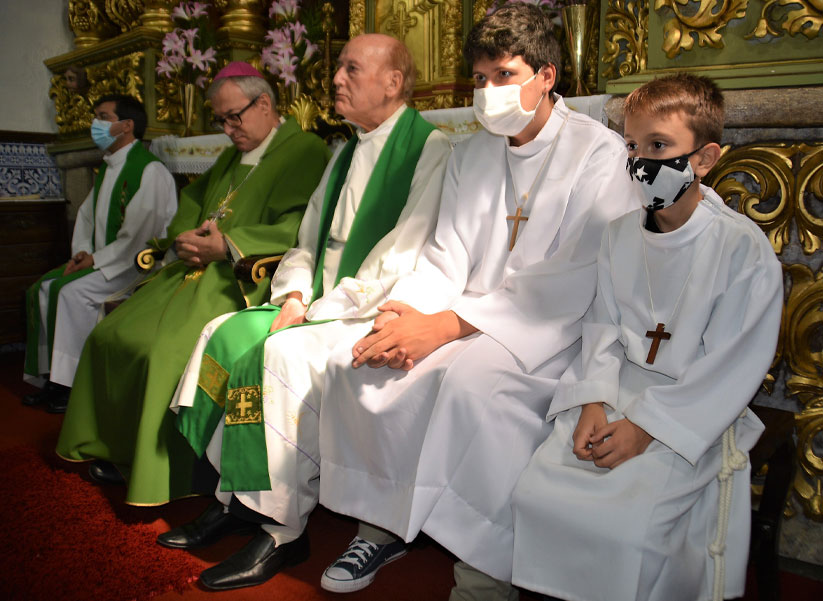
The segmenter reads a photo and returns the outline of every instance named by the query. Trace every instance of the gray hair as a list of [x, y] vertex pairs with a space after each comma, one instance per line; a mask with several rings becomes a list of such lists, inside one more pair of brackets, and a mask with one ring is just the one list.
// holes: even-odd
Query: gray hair
[[226, 80], [230, 80], [236, 84], [247, 98], [250, 101], [263, 94], [267, 94], [272, 102], [272, 106], [276, 107], [278, 98], [275, 92], [269, 83], [263, 78], [255, 76], [234, 76], [219, 79], [213, 82], [206, 91], [206, 96], [209, 101], [212, 101]]

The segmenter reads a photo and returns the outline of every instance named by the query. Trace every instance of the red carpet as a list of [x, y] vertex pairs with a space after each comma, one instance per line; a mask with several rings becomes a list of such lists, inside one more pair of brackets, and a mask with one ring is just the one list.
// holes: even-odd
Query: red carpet
[[[356, 523], [318, 506], [308, 523], [312, 554], [307, 562], [286, 570], [260, 586], [235, 591], [211, 592], [192, 579], [202, 570], [222, 560], [245, 544], [249, 537], [230, 537], [211, 547], [190, 553], [165, 549], [153, 542], [158, 533], [194, 519], [211, 501], [206, 498], [183, 499], [160, 507], [130, 507], [123, 504], [124, 488], [116, 486], [99, 487], [87, 481], [87, 464], [72, 464], [59, 460], [53, 453], [63, 416], [21, 406], [20, 397], [33, 389], [21, 381], [22, 353], [0, 354], [0, 407], [4, 417], [0, 424], [0, 598], [16, 601], [88, 600], [101, 601], [126, 601], [157, 596], [151, 601], [446, 601], [452, 584], [452, 555], [423, 536], [407, 557], [382, 569], [373, 585], [359, 592], [339, 596], [319, 589], [321, 571], [342, 551], [356, 531]], [[783, 601], [818, 601], [823, 598], [823, 582], [783, 571], [780, 576]], [[761, 601], [751, 572], [744, 601]], [[536, 597], [522, 591], [520, 601], [536, 601]]]
[[101, 488], [83, 480], [78, 474], [56, 469], [36, 450], [29, 446], [19, 446], [0, 451], [0, 472], [2, 476], [2, 499], [0, 513], [0, 598], [30, 601], [60, 599], [64, 601], [98, 599], [147, 599], [173, 589], [180, 591], [202, 571], [202, 565], [188, 555], [161, 548], [155, 542], [156, 533], [152, 527], [129, 518], [127, 509], [122, 516], [117, 514]]

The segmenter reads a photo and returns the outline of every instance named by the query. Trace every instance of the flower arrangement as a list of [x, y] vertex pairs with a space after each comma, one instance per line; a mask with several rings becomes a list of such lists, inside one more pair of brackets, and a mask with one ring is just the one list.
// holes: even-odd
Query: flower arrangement
[[165, 35], [162, 41], [163, 58], [157, 62], [156, 70], [158, 74], [177, 81], [182, 84], [193, 83], [204, 89], [212, 65], [216, 63], [215, 52], [213, 45], [214, 35], [209, 26], [209, 17], [206, 3], [182, 1], [173, 9], [172, 16], [178, 27]]
[[261, 64], [273, 75], [282, 81], [285, 85], [297, 83], [299, 72], [308, 66], [310, 60], [318, 51], [318, 46], [310, 40], [309, 33], [306, 25], [298, 19], [298, 15], [301, 11], [300, 0], [273, 0], [269, 12], [269, 16], [273, 23], [273, 28], [267, 32], [265, 39], [269, 44], [263, 48], [261, 55]]

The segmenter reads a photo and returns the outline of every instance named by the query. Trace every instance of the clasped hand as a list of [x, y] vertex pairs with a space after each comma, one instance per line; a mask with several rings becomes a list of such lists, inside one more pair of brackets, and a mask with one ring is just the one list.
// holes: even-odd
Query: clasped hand
[[412, 369], [415, 363], [449, 341], [450, 322], [458, 319], [451, 311], [430, 315], [421, 313], [407, 304], [395, 301], [390, 301], [378, 307], [381, 312], [375, 320], [371, 331], [368, 335], [356, 342], [352, 350], [354, 369], [366, 364], [374, 368], [386, 366], [407, 371]]
[[70, 275], [70, 274], [92, 266], [94, 265], [94, 261], [93, 256], [85, 251], [80, 251], [72, 257], [67, 263], [62, 276]]
[[573, 434], [573, 451], [577, 459], [591, 461], [599, 467], [611, 469], [632, 458], [643, 453], [653, 439], [645, 430], [625, 418], [609, 423], [601, 403], [591, 403], [583, 406], [577, 426]]
[[226, 257], [227, 249], [226, 242], [214, 221], [207, 220], [198, 228], [184, 232], [178, 235], [175, 242], [175, 246], [178, 257], [189, 267], [203, 266]]

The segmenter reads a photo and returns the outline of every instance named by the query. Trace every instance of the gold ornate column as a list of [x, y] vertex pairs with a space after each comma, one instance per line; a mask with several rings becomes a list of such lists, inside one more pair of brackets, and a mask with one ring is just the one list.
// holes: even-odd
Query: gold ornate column
[[109, 19], [106, 14], [104, 0], [69, 0], [68, 12], [69, 24], [75, 35], [74, 43], [77, 48], [84, 48], [92, 46], [114, 34], [117, 30], [116, 26]]
[[174, 23], [171, 17], [171, 11], [178, 2], [175, 0], [144, 0], [144, 8], [141, 18], [141, 24], [145, 27], [165, 32], [171, 31], [174, 27]]
[[266, 19], [265, 14], [268, 3], [263, 0], [215, 0], [214, 4], [222, 13], [220, 18], [221, 26], [219, 31], [228, 36], [240, 36], [262, 42], [265, 32]]

